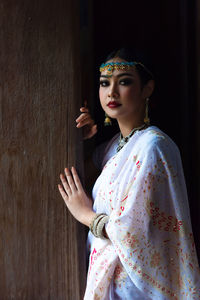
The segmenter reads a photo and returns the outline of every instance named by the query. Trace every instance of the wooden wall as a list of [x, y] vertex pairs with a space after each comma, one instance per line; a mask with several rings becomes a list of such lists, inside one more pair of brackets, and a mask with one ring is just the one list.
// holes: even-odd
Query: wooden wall
[[0, 4], [0, 174], [0, 300], [13, 299], [18, 300], [27, 299], [77, 300], [82, 298], [85, 280], [85, 252], [84, 248], [85, 236], [84, 228], [73, 220], [69, 215], [63, 201], [57, 191], [57, 184], [59, 180], [59, 174], [65, 166], [77, 165], [82, 173], [82, 145], [80, 135], [76, 128], [74, 120], [78, 114], [81, 103], [80, 90], [79, 23], [79, 0], [73, 0], [17, 0], [2, 0]]

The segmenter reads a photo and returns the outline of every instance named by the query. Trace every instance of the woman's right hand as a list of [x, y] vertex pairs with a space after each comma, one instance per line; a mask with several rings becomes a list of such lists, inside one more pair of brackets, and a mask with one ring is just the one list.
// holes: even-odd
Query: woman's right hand
[[91, 117], [90, 112], [89, 114], [89, 109], [85, 106], [80, 108], [81, 114], [76, 120], [77, 124], [76, 127], [78, 128], [82, 128], [83, 126], [83, 137], [84, 139], [88, 139], [94, 136], [97, 132], [97, 126], [94, 121]]

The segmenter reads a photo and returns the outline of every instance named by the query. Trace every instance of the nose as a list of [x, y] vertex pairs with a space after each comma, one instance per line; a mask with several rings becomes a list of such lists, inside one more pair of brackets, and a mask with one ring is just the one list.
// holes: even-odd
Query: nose
[[108, 97], [111, 98], [117, 98], [119, 95], [118, 89], [116, 84], [114, 83], [110, 85], [110, 88], [108, 93]]

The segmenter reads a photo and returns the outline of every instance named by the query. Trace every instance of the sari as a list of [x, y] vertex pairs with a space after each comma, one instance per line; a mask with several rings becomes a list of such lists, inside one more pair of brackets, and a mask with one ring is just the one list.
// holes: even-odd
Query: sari
[[116, 151], [118, 136], [115, 136], [107, 148], [103, 163], [104, 167], [93, 188], [93, 197], [94, 201], [93, 210], [97, 213], [104, 213], [110, 216], [105, 228], [109, 239], [102, 239], [94, 237], [90, 231], [88, 235], [88, 247], [90, 254], [86, 288], [84, 300], [98, 300], [137, 299], [144, 300], [148, 299], [163, 300], [173, 299], [178, 300], [200, 299], [200, 274], [192, 231], [188, 204], [187, 193], [180, 154], [176, 145], [168, 136], [155, 126], [151, 126], [146, 129], [136, 132], [118, 153]]

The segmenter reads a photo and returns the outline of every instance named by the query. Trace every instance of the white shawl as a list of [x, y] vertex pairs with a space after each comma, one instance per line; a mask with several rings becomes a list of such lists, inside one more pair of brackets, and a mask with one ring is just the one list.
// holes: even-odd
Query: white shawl
[[86, 290], [84, 300], [145, 299], [153, 299], [157, 300], [172, 299], [182, 300], [187, 299], [200, 299], [200, 275], [190, 221], [187, 194], [180, 156], [178, 148], [170, 138], [154, 125], [144, 130], [136, 132], [122, 149], [108, 160], [95, 184], [93, 191], [94, 205], [93, 209], [98, 213], [106, 213], [110, 217], [106, 229], [109, 239], [104, 240], [94, 237], [90, 232], [88, 238], [90, 257]]

